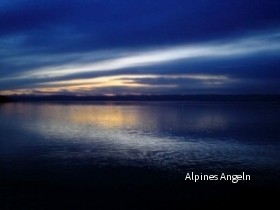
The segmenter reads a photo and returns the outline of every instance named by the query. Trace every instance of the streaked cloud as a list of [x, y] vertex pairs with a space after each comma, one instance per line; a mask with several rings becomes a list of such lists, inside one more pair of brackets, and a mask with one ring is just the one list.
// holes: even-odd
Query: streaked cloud
[[[253, 55], [259, 53], [272, 53], [275, 51], [280, 51], [280, 32], [277, 32], [273, 34], [267, 34], [259, 36], [251, 36], [238, 39], [228, 40], [225, 42], [221, 42], [205, 43], [193, 45], [184, 45], [167, 47], [144, 51], [136, 52], [121, 52], [129, 56], [122, 56], [118, 58], [110, 59], [97, 62], [81, 63], [74, 64], [72, 63], [59, 66], [36, 69], [29, 72], [24, 72], [23, 77], [51, 77], [64, 76], [70, 74], [89, 72], [101, 71], [116, 70], [128, 68], [143, 67], [162, 64], [179, 60], [190, 60], [195, 58], [206, 59], [212, 59], [235, 58]], [[91, 52], [89, 57], [97, 53]]]

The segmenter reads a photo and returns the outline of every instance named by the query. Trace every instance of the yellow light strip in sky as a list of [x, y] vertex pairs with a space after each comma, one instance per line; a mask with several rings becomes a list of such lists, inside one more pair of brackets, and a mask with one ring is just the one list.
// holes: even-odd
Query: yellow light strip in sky
[[129, 83], [134, 81], [134, 79], [154, 79], [158, 78], [177, 79], [186, 79], [207, 80], [226, 80], [230, 79], [227, 76], [223, 75], [214, 75], [198, 74], [194, 74], [172, 75], [162, 75], [150, 74], [146, 74], [144, 75], [128, 75], [108, 76], [95, 78], [85, 79], [79, 79], [63, 81], [53, 82], [41, 83], [43, 84], [52, 85], [50, 86], [61, 85], [75, 85], [90, 84], [101, 87], [106, 86], [124, 85], [125, 86], [136, 86], [141, 84], [137, 84]]
[[[94, 78], [82, 79], [77, 79], [61, 81], [40, 83], [38, 87], [27, 89], [20, 89], [8, 91], [2, 91], [1, 94], [7, 95], [16, 94], [31, 94], [35, 92], [40, 92], [40, 94], [48, 94], [67, 91], [71, 92], [88, 91], [101, 88], [119, 87], [132, 88], [167, 88], [173, 88], [177, 87], [176, 83], [166, 84], [149, 84], [141, 83], [141, 79], [145, 80], [146, 79], [188, 79], [201, 81], [204, 85], [205, 84], [213, 86], [220, 85], [233, 80], [233, 79], [225, 75], [218, 75], [196, 74], [180, 74], [164, 75], [148, 74], [143, 75], [127, 75], [107, 76]], [[140, 79], [140, 81], [136, 80]]]

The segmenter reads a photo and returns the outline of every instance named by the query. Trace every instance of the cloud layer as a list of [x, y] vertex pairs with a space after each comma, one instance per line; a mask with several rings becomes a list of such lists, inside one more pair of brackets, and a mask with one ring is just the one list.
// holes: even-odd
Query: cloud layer
[[10, 1], [4, 0], [0, 8], [0, 90], [2, 94], [77, 94], [81, 95], [112, 94], [158, 94], [227, 93], [231, 94], [240, 93], [280, 93], [280, 75], [279, 71], [280, 41], [280, 16], [277, 10], [280, 5], [279, 1], [263, 1], [253, 2], [248, 0], [242, 1], [210, 1], [202, 0], [194, 1], [146, 1], [137, 2], [128, 0], [114, 1], [84, 1], [70, 0], [48, 1], [38, 0]]

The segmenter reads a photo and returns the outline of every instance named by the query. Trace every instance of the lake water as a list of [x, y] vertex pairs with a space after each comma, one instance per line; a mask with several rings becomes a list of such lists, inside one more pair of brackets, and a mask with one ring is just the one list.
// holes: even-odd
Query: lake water
[[[279, 192], [280, 158], [280, 108], [279, 103], [262, 102], [264, 103], [186, 102], [122, 102], [78, 103], [9, 103], [0, 105], [0, 202], [3, 209], [75, 209], [104, 208], [154, 209], [154, 207], [182, 208], [201, 201], [218, 204], [225, 204], [226, 202], [250, 200], [248, 195], [253, 195], [252, 199], [270, 197]], [[199, 182], [185, 181], [185, 175], [190, 172], [201, 174], [240, 174], [244, 172], [251, 176], [251, 180], [233, 184], [228, 181], [203, 181]]]

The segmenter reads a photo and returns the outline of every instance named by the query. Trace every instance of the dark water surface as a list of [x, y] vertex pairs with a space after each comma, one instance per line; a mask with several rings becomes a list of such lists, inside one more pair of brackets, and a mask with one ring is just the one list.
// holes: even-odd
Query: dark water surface
[[[260, 103], [168, 102], [76, 103], [10, 103], [0, 105], [0, 209], [157, 209], [185, 209], [190, 206], [199, 206], [204, 204], [220, 206], [231, 203], [256, 202], [264, 201], [267, 205], [275, 201], [275, 195], [279, 194], [280, 156], [280, 110], [279, 103]], [[187, 172], [202, 174], [240, 174], [244, 172], [252, 177], [250, 181], [240, 181], [236, 184], [226, 181], [184, 181]]]

